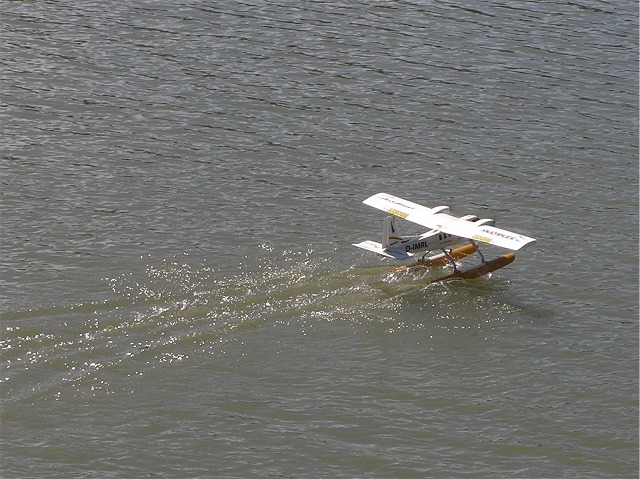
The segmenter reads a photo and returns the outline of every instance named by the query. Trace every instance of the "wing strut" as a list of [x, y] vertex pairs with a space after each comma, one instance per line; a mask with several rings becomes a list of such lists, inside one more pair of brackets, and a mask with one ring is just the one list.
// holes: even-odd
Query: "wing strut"
[[480, 255], [482, 262], [483, 263], [487, 263], [484, 257], [484, 256], [479, 248], [479, 247], [473, 239], [469, 239], [472, 245], [476, 248], [476, 252]]

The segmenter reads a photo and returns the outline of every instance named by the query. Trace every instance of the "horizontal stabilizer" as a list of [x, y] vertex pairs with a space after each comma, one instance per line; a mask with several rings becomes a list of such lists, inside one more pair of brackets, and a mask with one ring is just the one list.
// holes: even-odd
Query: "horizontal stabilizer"
[[386, 250], [382, 249], [382, 244], [370, 240], [355, 244], [352, 245], [359, 247], [377, 254], [381, 255], [398, 260], [405, 260], [410, 258], [414, 255], [412, 253], [408, 253]]

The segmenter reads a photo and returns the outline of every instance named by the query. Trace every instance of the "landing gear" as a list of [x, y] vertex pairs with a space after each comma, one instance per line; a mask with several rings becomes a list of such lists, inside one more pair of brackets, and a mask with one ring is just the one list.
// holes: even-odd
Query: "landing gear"
[[515, 257], [515, 253], [508, 253], [477, 266], [460, 271], [455, 271], [448, 275], [438, 278], [429, 281], [427, 284], [455, 279], [473, 279], [485, 275], [505, 266], [514, 261]]
[[461, 247], [449, 250], [431, 257], [427, 257], [428, 253], [423, 254], [418, 261], [411, 265], [405, 265], [397, 267], [392, 271], [398, 271], [410, 268], [428, 267], [453, 265], [455, 270], [455, 261], [457, 261], [475, 253], [476, 249], [473, 245], [469, 244]]
[[[444, 249], [442, 249], [442, 251], [445, 256], [449, 261], [454, 270], [454, 273], [458, 273], [458, 269], [455, 260], [451, 254], [451, 248], [449, 252], [448, 252]], [[477, 250], [477, 245], [476, 248]]]
[[470, 239], [470, 243], [475, 247], [477, 253], [480, 255], [482, 263], [484, 264], [488, 263], [487, 262], [484, 257], [478, 246], [474, 241]]
[[[459, 273], [459, 271], [454, 258], [453, 253], [453, 248], [448, 251], [442, 248], [442, 252], [449, 262], [449, 264], [453, 267], [454, 273]], [[478, 246], [473, 240], [470, 240], [471, 245], [475, 251], [479, 254], [483, 265], [487, 263], [485, 258]], [[424, 255], [423, 258], [424, 261]]]
[[[395, 272], [407, 269], [426, 267], [439, 267], [450, 266], [453, 268], [453, 272], [439, 278], [428, 281], [427, 284], [456, 279], [473, 279], [490, 273], [511, 263], [515, 258], [515, 253], [509, 253], [491, 260], [486, 260], [483, 254], [479, 251], [476, 243], [471, 240], [470, 244], [454, 249], [441, 249], [442, 253], [432, 257], [426, 257], [426, 253], [415, 264], [399, 266], [391, 271]], [[482, 261], [480, 265], [473, 266], [460, 269], [456, 266], [456, 261], [471, 255], [477, 251]]]

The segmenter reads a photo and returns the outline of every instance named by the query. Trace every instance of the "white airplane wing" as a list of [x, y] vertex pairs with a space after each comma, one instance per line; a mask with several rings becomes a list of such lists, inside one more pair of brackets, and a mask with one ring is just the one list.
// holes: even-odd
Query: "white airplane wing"
[[429, 228], [445, 233], [495, 245], [512, 250], [517, 250], [531, 244], [536, 243], [535, 239], [489, 225], [477, 225], [470, 221], [450, 215], [444, 212], [449, 211], [448, 207], [440, 207], [430, 208], [384, 193], [379, 193], [366, 199], [363, 203], [391, 214]]

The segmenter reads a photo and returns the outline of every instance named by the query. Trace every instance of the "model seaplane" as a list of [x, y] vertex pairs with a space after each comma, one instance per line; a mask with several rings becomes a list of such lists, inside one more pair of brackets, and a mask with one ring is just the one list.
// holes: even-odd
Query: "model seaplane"
[[[414, 264], [397, 267], [400, 269], [421, 266], [444, 266], [449, 265], [453, 267], [453, 273], [434, 280], [430, 283], [457, 278], [470, 279], [490, 273], [511, 263], [515, 258], [513, 251], [487, 262], [476, 241], [498, 246], [514, 251], [535, 243], [536, 239], [495, 227], [495, 221], [491, 219], [481, 219], [474, 215], [466, 215], [462, 217], [455, 217], [449, 214], [449, 207], [441, 206], [430, 208], [384, 193], [377, 193], [362, 202], [390, 214], [383, 221], [382, 244], [369, 240], [354, 245], [380, 255], [402, 261], [411, 259], [422, 254]], [[399, 236], [397, 226], [398, 217], [431, 229], [421, 235], [409, 236]], [[481, 264], [464, 270], [459, 270], [456, 261], [477, 252], [481, 259]], [[427, 257], [428, 252], [441, 251], [438, 255]], [[468, 245], [453, 249], [453, 247], [464, 243]]]

